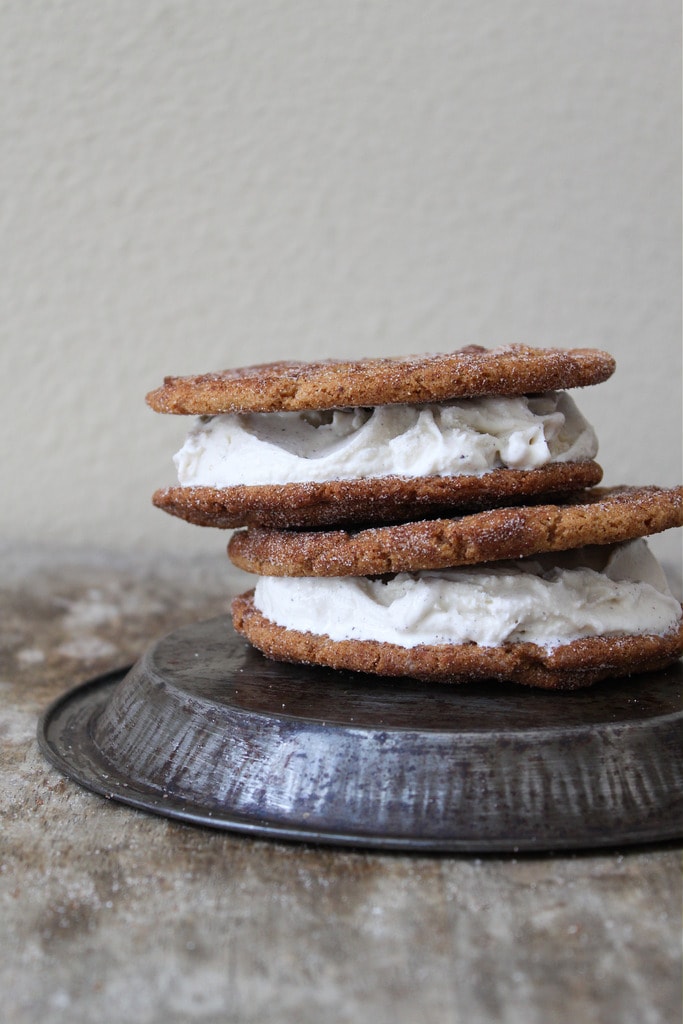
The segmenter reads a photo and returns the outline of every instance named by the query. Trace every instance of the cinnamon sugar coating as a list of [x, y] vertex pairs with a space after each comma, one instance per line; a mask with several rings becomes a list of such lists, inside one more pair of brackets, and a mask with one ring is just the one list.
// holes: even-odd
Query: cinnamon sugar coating
[[449, 519], [425, 520], [353, 531], [343, 530], [306, 532], [280, 531], [256, 526], [234, 533], [227, 550], [233, 563], [247, 572], [277, 576], [357, 576], [444, 568], [527, 556], [589, 545], [618, 543], [683, 525], [683, 486], [667, 489], [655, 487], [596, 488], [565, 499], [565, 503], [500, 508]]
[[153, 504], [171, 514], [197, 525], [227, 528], [256, 525], [285, 529], [400, 522], [522, 502], [538, 495], [568, 493], [597, 484], [602, 476], [601, 467], [593, 460], [577, 463], [555, 463], [531, 470], [498, 469], [477, 477], [469, 476], [408, 478], [395, 476], [359, 480], [248, 486], [244, 485], [222, 488], [174, 486], [158, 490], [153, 496]]
[[273, 623], [255, 609], [252, 591], [233, 599], [232, 615], [234, 627], [266, 656], [275, 660], [318, 665], [384, 676], [407, 677], [424, 681], [454, 684], [492, 679], [547, 689], [570, 690], [588, 686], [606, 678], [658, 670], [677, 660], [683, 652], [683, 619], [678, 630], [664, 636], [640, 635], [583, 638], [558, 647], [550, 652], [531, 643], [508, 643], [498, 647], [485, 647], [473, 643], [461, 645], [423, 645], [405, 649], [393, 644], [362, 640], [333, 641], [328, 637], [286, 629]]
[[162, 386], [147, 394], [147, 402], [157, 412], [178, 414], [217, 414], [231, 412], [259, 412], [325, 409], [403, 403], [437, 402], [458, 397], [471, 397], [494, 394], [515, 395], [565, 389], [596, 384], [608, 379], [615, 370], [615, 361], [608, 353], [593, 349], [532, 348], [520, 344], [491, 349], [470, 346], [448, 353], [390, 358], [370, 358], [350, 361], [328, 360], [309, 362], [285, 361], [257, 365], [186, 377], [166, 377]]

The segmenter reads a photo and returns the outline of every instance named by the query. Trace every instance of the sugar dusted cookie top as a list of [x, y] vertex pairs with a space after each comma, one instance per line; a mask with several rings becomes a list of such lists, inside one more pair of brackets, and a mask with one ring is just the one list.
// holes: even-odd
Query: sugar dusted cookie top
[[435, 569], [526, 557], [546, 552], [568, 550], [589, 545], [610, 545], [683, 525], [683, 488], [624, 487], [598, 488], [581, 492], [563, 503], [496, 508], [455, 518], [442, 518], [356, 530], [284, 531], [254, 527], [234, 533], [228, 549], [231, 560], [239, 567], [253, 573], [277, 576], [358, 576]]
[[447, 353], [412, 356], [307, 362], [288, 361], [237, 368], [194, 376], [165, 378], [164, 384], [147, 395], [147, 402], [157, 412], [178, 414], [211, 415], [229, 412], [261, 412], [343, 408], [401, 403], [439, 402], [458, 397], [525, 394], [593, 385], [607, 380], [615, 370], [615, 360], [606, 352], [594, 349], [531, 348], [520, 344], [491, 349], [471, 346]]

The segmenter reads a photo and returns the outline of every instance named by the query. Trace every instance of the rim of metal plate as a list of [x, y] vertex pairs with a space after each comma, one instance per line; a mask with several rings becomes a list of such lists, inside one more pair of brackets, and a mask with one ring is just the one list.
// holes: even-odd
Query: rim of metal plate
[[347, 837], [322, 834], [312, 830], [290, 827], [214, 811], [133, 780], [104, 758], [92, 738], [91, 721], [101, 713], [115, 687], [124, 680], [133, 666], [126, 666], [86, 681], [57, 698], [41, 715], [38, 725], [38, 743], [43, 754], [55, 767], [84, 788], [108, 800], [193, 825], [243, 833], [258, 837], [317, 843], [345, 844], [352, 841]]

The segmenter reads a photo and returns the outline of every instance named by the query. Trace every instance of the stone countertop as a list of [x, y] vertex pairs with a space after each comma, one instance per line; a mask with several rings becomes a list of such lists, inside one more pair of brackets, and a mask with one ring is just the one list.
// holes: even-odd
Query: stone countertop
[[681, 948], [681, 844], [559, 856], [427, 856], [384, 854], [263, 841], [184, 825], [103, 800], [66, 779], [42, 758], [35, 740], [37, 717], [50, 701], [83, 680], [133, 661], [150, 641], [181, 624], [226, 612], [227, 598], [243, 584], [224, 559], [111, 555], [103, 551], [4, 550], [0, 588], [0, 689], [3, 699], [0, 721], [0, 924], [2, 1019], [11, 1022], [226, 1022], [276, 1024], [320, 1022], [516, 1024], [663, 1024], [680, 1018], [682, 979]]

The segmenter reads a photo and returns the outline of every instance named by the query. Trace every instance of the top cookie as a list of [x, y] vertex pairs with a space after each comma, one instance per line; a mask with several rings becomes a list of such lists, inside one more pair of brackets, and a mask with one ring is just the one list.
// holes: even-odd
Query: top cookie
[[668, 488], [623, 486], [580, 491], [561, 503], [495, 508], [454, 518], [430, 519], [356, 530], [281, 531], [256, 526], [234, 533], [227, 549], [232, 562], [243, 570], [261, 575], [286, 576], [359, 576], [438, 569], [525, 557], [586, 546], [620, 543], [683, 525], [683, 487]]
[[164, 384], [147, 395], [147, 402], [157, 412], [178, 414], [211, 415], [224, 413], [290, 411], [446, 401], [453, 398], [489, 395], [520, 395], [592, 385], [608, 379], [615, 370], [615, 360], [606, 352], [590, 349], [533, 348], [521, 345], [512, 345], [493, 349], [470, 346], [449, 353], [389, 358], [367, 358], [354, 361], [328, 360], [309, 362], [288, 361], [250, 366], [194, 376], [165, 378]]

